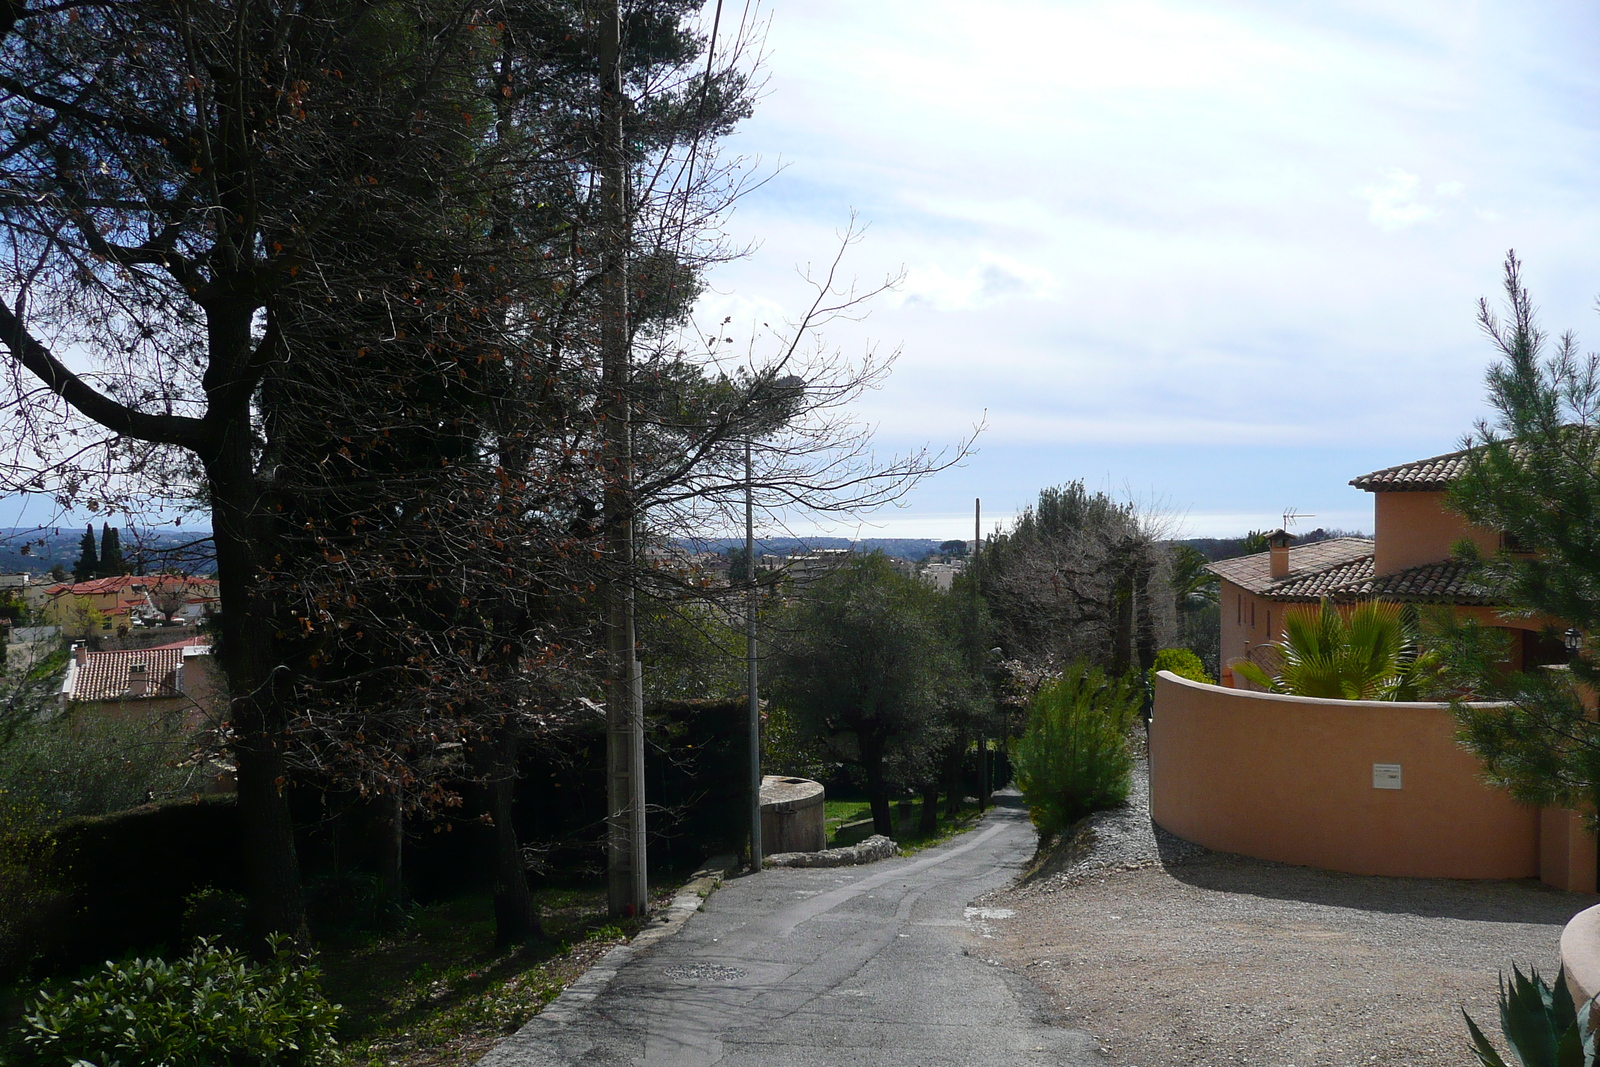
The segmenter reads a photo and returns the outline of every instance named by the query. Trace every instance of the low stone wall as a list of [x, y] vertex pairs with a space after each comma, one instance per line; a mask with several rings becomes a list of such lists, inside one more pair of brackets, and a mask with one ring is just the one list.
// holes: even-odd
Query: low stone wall
[[810, 852], [789, 852], [770, 855], [765, 858], [765, 865], [775, 867], [834, 867], [864, 864], [898, 855], [898, 845], [891, 839], [881, 835], [874, 835], [853, 846]]
[[1541, 876], [1540, 812], [1479, 781], [1478, 761], [1455, 741], [1455, 723], [1446, 704], [1327, 700], [1232, 689], [1192, 682], [1163, 671], [1158, 677], [1150, 741], [1151, 808], [1154, 821], [1165, 830], [1206, 847], [1259, 858], [1358, 874], [1449, 878], [1522, 878]]

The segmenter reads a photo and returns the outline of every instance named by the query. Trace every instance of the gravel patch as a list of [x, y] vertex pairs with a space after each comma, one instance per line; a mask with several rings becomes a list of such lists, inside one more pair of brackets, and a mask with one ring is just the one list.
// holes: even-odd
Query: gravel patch
[[1557, 891], [1531, 880], [1490, 882], [1352, 876], [1214, 853], [1160, 831], [1149, 822], [1147, 790], [1141, 774], [1127, 808], [1088, 819], [1074, 839], [1017, 886], [987, 895], [973, 904], [1016, 914], [984, 925], [996, 957], [1050, 993], [1066, 1024], [1097, 1034], [1113, 1063], [1135, 1067], [1193, 1067], [1214, 1064], [1268, 1064], [1274, 1067], [1348, 1067], [1361, 1064], [1457, 1067], [1473, 1062], [1459, 1010], [1464, 1006], [1497, 1040], [1496, 975], [1514, 962], [1553, 977], [1562, 926], [1597, 897]]

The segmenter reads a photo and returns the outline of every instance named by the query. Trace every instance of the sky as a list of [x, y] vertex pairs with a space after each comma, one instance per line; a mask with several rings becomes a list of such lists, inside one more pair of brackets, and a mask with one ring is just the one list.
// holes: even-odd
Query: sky
[[[1498, 301], [1503, 258], [1514, 248], [1546, 328], [1600, 344], [1600, 8], [1575, 2], [1264, 2], [777, 0], [766, 7], [764, 90], [755, 112], [723, 146], [767, 180], [741, 200], [725, 223], [729, 241], [753, 252], [714, 271], [698, 317], [746, 332], [775, 315], [795, 317], [808, 299], [802, 274], [831, 260], [852, 217], [864, 231], [843, 268], [865, 287], [904, 275], [862, 320], [830, 323], [821, 339], [846, 358], [900, 352], [892, 376], [855, 408], [882, 452], [951, 447], [981, 424], [973, 455], [916, 487], [896, 510], [794, 528], [854, 536], [968, 537], [979, 497], [988, 531], [1036, 498], [1040, 488], [1073, 480], [1137, 501], [1180, 536], [1223, 536], [1276, 527], [1295, 508], [1299, 524], [1371, 531], [1371, 497], [1346, 484], [1360, 473], [1453, 450], [1486, 409], [1482, 377], [1494, 354], [1474, 321], [1480, 297]], [[724, 30], [745, 11], [739, 0], [724, 0]]]

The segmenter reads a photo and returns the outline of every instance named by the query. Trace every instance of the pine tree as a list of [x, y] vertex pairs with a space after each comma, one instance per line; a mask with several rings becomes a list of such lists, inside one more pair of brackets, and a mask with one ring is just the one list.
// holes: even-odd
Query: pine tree
[[1467, 624], [1447, 633], [1447, 652], [1457, 685], [1492, 703], [1454, 706], [1465, 744], [1483, 761], [1487, 778], [1524, 802], [1591, 811], [1600, 791], [1600, 726], [1589, 713], [1589, 697], [1600, 685], [1600, 659], [1592, 639], [1600, 629], [1600, 355], [1580, 356], [1573, 334], [1562, 335], [1550, 356], [1544, 356], [1546, 336], [1536, 323], [1530, 298], [1520, 284], [1518, 260], [1509, 254], [1504, 269], [1510, 321], [1503, 321], [1480, 302], [1479, 323], [1503, 357], [1488, 372], [1489, 395], [1497, 421], [1477, 425], [1460, 477], [1451, 485], [1450, 506], [1476, 525], [1505, 532], [1505, 547], [1492, 557], [1478, 559], [1475, 574], [1507, 617], [1558, 618], [1584, 637], [1567, 670], [1504, 671], [1504, 631]]
[[96, 539], [92, 524], [87, 527], [81, 542], [81, 554], [73, 570], [74, 580], [78, 582], [89, 581], [99, 574], [99, 562], [96, 550]]

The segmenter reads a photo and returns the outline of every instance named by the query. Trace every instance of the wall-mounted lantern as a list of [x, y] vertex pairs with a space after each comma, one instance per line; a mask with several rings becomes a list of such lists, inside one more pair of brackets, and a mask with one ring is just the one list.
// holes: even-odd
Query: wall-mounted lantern
[[1582, 650], [1584, 642], [1582, 632], [1574, 627], [1569, 627], [1563, 634], [1564, 645], [1569, 654], [1575, 656]]

